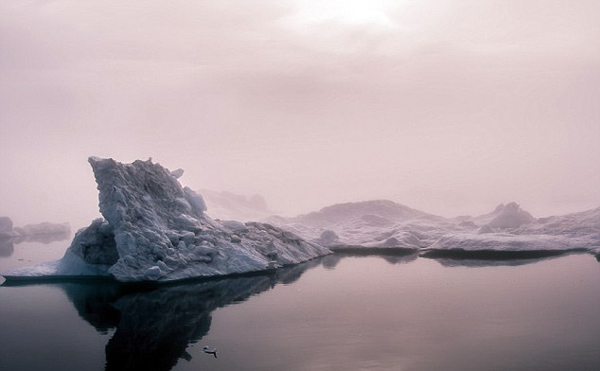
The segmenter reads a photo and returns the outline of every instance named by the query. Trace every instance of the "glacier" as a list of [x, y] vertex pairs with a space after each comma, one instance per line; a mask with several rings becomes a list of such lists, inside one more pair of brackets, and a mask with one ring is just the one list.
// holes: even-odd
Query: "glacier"
[[3, 276], [8, 280], [50, 277], [70, 277], [74, 276], [111, 277], [122, 282], [138, 282], [143, 281], [164, 282], [203, 277], [222, 276], [262, 271], [298, 263], [332, 253], [329, 249], [316, 243], [306, 241], [292, 233], [266, 223], [250, 222], [246, 223], [214, 220], [205, 214], [206, 205], [202, 197], [190, 188], [182, 186], [177, 179], [184, 173], [181, 169], [172, 172], [151, 160], [123, 164], [112, 159], [89, 157], [89, 162], [93, 170], [99, 193], [99, 209], [104, 218], [94, 220], [89, 226], [78, 231], [62, 259], [12, 271]]

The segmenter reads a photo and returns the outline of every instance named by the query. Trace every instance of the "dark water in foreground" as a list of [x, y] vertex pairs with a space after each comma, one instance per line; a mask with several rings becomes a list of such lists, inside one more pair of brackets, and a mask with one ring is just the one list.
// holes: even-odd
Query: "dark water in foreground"
[[[529, 262], [517, 266], [499, 265], [507, 262], [485, 262], [478, 268], [464, 266], [465, 262], [438, 261], [424, 258], [388, 256], [330, 256], [272, 274], [184, 284], [141, 290], [110, 284], [54, 283], [0, 288], [0, 369], [5, 370], [292, 370], [600, 370], [600, 265], [593, 256], [584, 254]], [[202, 353], [204, 344], [218, 349], [218, 358]]]

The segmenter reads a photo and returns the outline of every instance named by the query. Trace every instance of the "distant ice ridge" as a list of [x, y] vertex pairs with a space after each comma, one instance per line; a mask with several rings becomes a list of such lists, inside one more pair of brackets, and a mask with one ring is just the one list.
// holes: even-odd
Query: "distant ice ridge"
[[537, 219], [514, 202], [499, 205], [492, 213], [474, 217], [445, 218], [429, 214], [387, 200], [375, 200], [362, 202], [339, 204], [327, 207], [319, 211], [291, 218], [273, 217], [267, 219], [272, 223], [288, 229], [308, 240], [327, 246], [334, 250], [361, 250], [372, 249], [411, 250], [430, 256], [478, 257], [518, 258], [537, 255], [551, 255], [575, 251], [587, 251], [600, 254], [600, 208], [580, 213]]
[[0, 238], [23, 237], [31, 236], [52, 235], [58, 234], [63, 235], [69, 235], [71, 230], [69, 223], [56, 223], [44, 222], [36, 224], [29, 224], [22, 227], [13, 227], [13, 221], [8, 217], [0, 217]]
[[88, 275], [109, 275], [123, 282], [150, 281], [170, 281], [190, 278], [216, 276], [259, 271], [297, 263], [331, 253], [330, 250], [315, 243], [307, 242], [296, 235], [265, 223], [218, 222], [205, 215], [206, 206], [202, 197], [188, 187], [182, 187], [177, 179], [183, 172], [179, 169], [172, 173], [160, 165], [149, 160], [123, 164], [111, 159], [89, 158], [98, 185], [100, 212], [105, 218], [94, 220], [90, 226], [78, 231], [62, 260], [46, 263], [35, 267], [20, 269], [6, 274], [8, 278], [48, 276]]
[[276, 216], [266, 219], [269, 222], [294, 232], [308, 240], [316, 242], [335, 250], [374, 248], [417, 250], [434, 242], [437, 236], [437, 231], [431, 228], [451, 228], [452, 224], [443, 218], [407, 207], [387, 200], [366, 201], [338, 204], [326, 207], [319, 211], [297, 216], [293, 218], [285, 218]]
[[255, 195], [248, 197], [228, 192], [219, 192], [203, 189], [200, 191], [208, 206], [207, 213], [213, 218], [228, 220], [233, 219], [243, 221], [254, 221], [264, 219], [274, 214], [270, 211], [264, 198], [260, 195]]

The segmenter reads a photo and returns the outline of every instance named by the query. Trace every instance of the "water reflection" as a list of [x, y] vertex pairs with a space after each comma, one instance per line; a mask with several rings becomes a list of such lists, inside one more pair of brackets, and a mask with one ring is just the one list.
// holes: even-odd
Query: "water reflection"
[[522, 266], [555, 259], [574, 254], [589, 254], [586, 252], [556, 252], [553, 251], [536, 254], [534, 251], [530, 254], [523, 254], [514, 256], [504, 257], [497, 255], [486, 256], [485, 254], [478, 254], [464, 256], [460, 254], [452, 255], [444, 255], [422, 254], [420, 257], [432, 259], [439, 263], [445, 267], [467, 267], [478, 268], [504, 266]]
[[245, 301], [252, 296], [268, 290], [279, 284], [288, 284], [297, 280], [306, 270], [321, 264], [320, 259], [266, 274], [154, 287], [145, 287], [121, 285], [113, 282], [101, 283], [61, 283], [56, 285], [62, 288], [80, 316], [99, 332], [104, 334], [113, 329], [116, 330], [106, 346], [106, 370], [170, 370], [181, 358], [191, 361], [191, 355], [186, 352], [188, 345], [197, 342], [209, 333], [212, 319], [211, 314], [217, 308]]
[[62, 233], [43, 234], [29, 235], [25, 235], [13, 237], [0, 237], [0, 257], [9, 257], [13, 255], [15, 246], [24, 243], [40, 243], [46, 245], [50, 244], [54, 242], [62, 241], [66, 240], [70, 238], [70, 232], [60, 232]]
[[367, 250], [357, 251], [355, 252], [335, 252], [334, 254], [323, 257], [321, 260], [323, 266], [328, 269], [334, 269], [342, 259], [346, 258], [357, 257], [374, 256], [379, 257], [391, 264], [404, 264], [409, 263], [417, 259], [419, 255], [414, 251], [402, 250], [391, 250], [387, 252], [383, 252], [379, 249], [378, 252], [372, 252]]
[[[445, 269], [435, 264], [426, 264], [415, 255], [395, 256], [372, 256], [362, 262], [351, 254], [336, 254], [268, 274], [155, 287], [122, 285], [110, 282], [52, 284], [64, 292], [81, 318], [106, 337], [92, 336], [100, 339], [100, 354], [96, 347], [92, 354], [80, 353], [85, 360], [100, 355], [92, 367], [77, 369], [95, 369], [104, 362], [106, 370], [171, 370], [181, 359], [192, 360], [188, 350], [197, 357], [204, 357], [188, 348], [211, 333], [211, 341], [224, 334], [228, 348], [236, 351], [219, 354], [219, 362], [179, 364], [179, 368], [203, 366], [225, 369], [245, 369], [241, 365], [260, 364], [256, 369], [314, 369], [316, 364], [331, 369], [373, 368], [396, 369], [405, 365], [416, 370], [446, 369], [450, 370], [486, 369], [488, 365], [504, 365], [503, 369], [530, 369], [530, 360], [537, 361], [547, 353], [561, 355], [556, 349], [568, 349], [572, 357], [560, 358], [560, 362], [595, 366], [580, 369], [597, 369], [596, 350], [591, 345], [599, 332], [596, 320], [597, 295], [593, 295], [597, 282], [597, 264], [593, 262], [591, 269], [581, 257], [565, 259], [563, 265], [549, 264], [531, 265], [517, 271], [503, 269], [475, 270]], [[304, 277], [303, 281], [273, 293], [274, 301], [266, 300], [252, 309], [247, 317], [239, 307], [213, 320], [213, 312], [218, 308], [245, 301], [278, 285], [294, 283], [309, 269], [321, 265], [331, 268], [347, 257], [351, 258], [332, 272], [319, 269]], [[516, 262], [502, 261], [448, 260], [452, 266], [472, 264], [511, 265]], [[77, 335], [63, 346], [66, 358], [80, 339]], [[18, 358], [18, 347], [6, 341], [8, 352]], [[53, 290], [48, 290], [43, 305], [52, 302]], [[356, 274], [356, 268], [363, 263], [368, 268], [360, 274]], [[517, 263], [528, 264], [542, 260], [529, 259]], [[32, 349], [38, 349], [28, 341], [20, 341]], [[32, 323], [33, 328], [43, 334], [47, 332]], [[18, 326], [4, 334], [19, 333]], [[53, 320], [56, 327], [64, 326], [62, 321]], [[254, 320], [263, 317], [269, 325]], [[318, 287], [316, 296], [309, 287]], [[577, 279], [579, 271], [588, 274]], [[83, 325], [77, 318], [72, 324]], [[571, 366], [553, 369], [576, 369]], [[36, 354], [29, 358], [45, 358]], [[436, 259], [445, 266], [446, 260]], [[521, 349], [533, 349], [531, 354]]]
[[49, 244], [54, 242], [63, 241], [69, 239], [71, 235], [71, 231], [65, 231], [63, 232], [55, 233], [33, 234], [29, 235], [25, 235], [14, 237], [15, 244], [20, 244], [26, 242], [32, 242], [45, 244]]

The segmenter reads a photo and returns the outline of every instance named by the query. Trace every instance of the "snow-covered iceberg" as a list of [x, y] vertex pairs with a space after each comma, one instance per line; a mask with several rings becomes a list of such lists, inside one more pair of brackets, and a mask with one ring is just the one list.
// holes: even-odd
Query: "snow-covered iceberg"
[[562, 254], [567, 252], [588, 251], [590, 246], [590, 239], [561, 236], [541, 235], [517, 235], [508, 233], [466, 234], [446, 235], [424, 250], [421, 255], [432, 257], [446, 257], [450, 256], [461, 257], [500, 259], [507, 258], [513, 258], [542, 257]]
[[180, 170], [173, 172], [150, 160], [123, 164], [114, 160], [89, 157], [99, 189], [99, 207], [104, 219], [97, 219], [88, 227], [78, 231], [63, 259], [33, 267], [20, 269], [4, 275], [9, 279], [46, 276], [101, 275], [111, 276], [122, 282], [153, 281], [169, 281], [200, 277], [219, 276], [260, 271], [300, 262], [331, 253], [328, 249], [315, 243], [307, 242], [296, 235], [265, 223], [218, 222], [205, 215], [206, 206], [202, 197], [188, 187], [182, 187], [177, 179], [181, 174]]
[[374, 250], [410, 250], [415, 251], [432, 243], [436, 239], [438, 230], [452, 228], [453, 224], [440, 217], [417, 210], [386, 200], [367, 201], [338, 204], [326, 207], [318, 211], [292, 218], [272, 217], [266, 220], [272, 223], [289, 230], [308, 240], [324, 245], [335, 251], [348, 251], [368, 248]]
[[386, 200], [377, 200], [328, 206], [319, 211], [291, 218], [273, 217], [269, 219], [274, 224], [290, 230], [308, 240], [327, 246], [336, 251], [362, 251], [379, 252], [389, 250], [412, 250], [428, 257], [466, 259], [500, 260], [538, 258], [582, 251], [600, 254], [600, 209], [560, 216], [536, 219], [516, 203], [501, 204], [490, 213], [474, 217], [466, 216], [451, 218], [445, 218], [420, 211]]
[[477, 232], [467, 231], [445, 235], [431, 245], [424, 249], [422, 255], [430, 257], [441, 257], [498, 259], [546, 257], [573, 252], [585, 251], [597, 254], [600, 252], [600, 208], [592, 210], [560, 216], [536, 219], [522, 209], [516, 203], [510, 203], [506, 205], [500, 205], [493, 213], [473, 219], [477, 221], [486, 223]]

